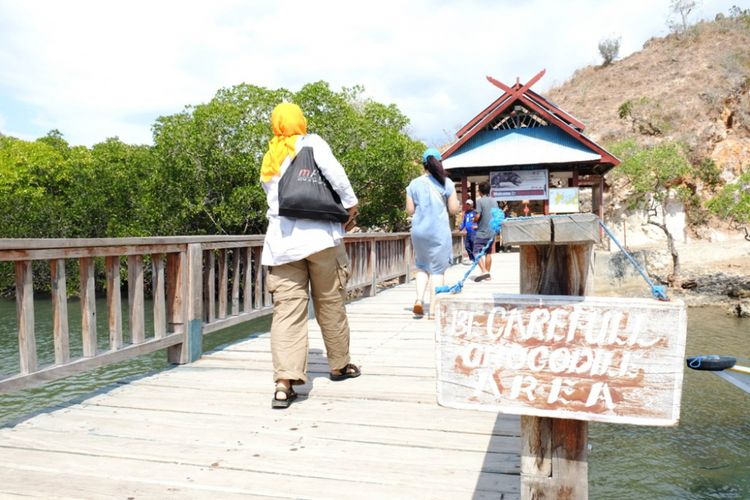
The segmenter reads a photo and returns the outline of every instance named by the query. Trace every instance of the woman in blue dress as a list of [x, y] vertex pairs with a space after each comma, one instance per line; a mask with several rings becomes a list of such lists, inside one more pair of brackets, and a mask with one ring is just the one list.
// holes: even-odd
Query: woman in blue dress
[[444, 284], [444, 274], [451, 262], [452, 252], [452, 241], [449, 214], [457, 213], [459, 206], [453, 181], [448, 178], [442, 166], [440, 153], [435, 148], [429, 148], [424, 153], [422, 158], [425, 171], [423, 175], [411, 181], [407, 188], [406, 209], [409, 214], [413, 215], [411, 231], [412, 247], [414, 251], [417, 270], [416, 277], [416, 286], [417, 296], [412, 312], [417, 316], [422, 316], [424, 312], [424, 297], [429, 282], [431, 291], [430, 298], [430, 305], [434, 304], [434, 288]]

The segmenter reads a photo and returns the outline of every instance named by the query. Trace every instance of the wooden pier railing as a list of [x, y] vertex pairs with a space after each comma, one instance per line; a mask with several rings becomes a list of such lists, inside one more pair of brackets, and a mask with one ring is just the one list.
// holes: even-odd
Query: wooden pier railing
[[[271, 297], [265, 285], [265, 268], [260, 263], [263, 235], [97, 239], [0, 239], [0, 262], [12, 262], [15, 267], [19, 366], [18, 372], [0, 380], [0, 393], [22, 389], [163, 349], [172, 363], [187, 363], [198, 359], [202, 352], [202, 336], [272, 313]], [[348, 290], [362, 289], [365, 295], [375, 295], [379, 284], [395, 280], [403, 283], [411, 279], [413, 257], [408, 233], [363, 233], [344, 237], [352, 269]], [[47, 261], [51, 280], [53, 321], [54, 363], [44, 366], [38, 362], [35, 326], [33, 261]], [[66, 261], [77, 260], [80, 276], [82, 357], [71, 359], [66, 268]], [[97, 311], [95, 297], [96, 270], [103, 268], [106, 281], [106, 312], [108, 320], [108, 349], [99, 349], [96, 317], [104, 311]], [[146, 331], [145, 274], [149, 274], [153, 307], [153, 327]], [[129, 333], [127, 344], [123, 335], [122, 276], [127, 276], [127, 314]], [[455, 233], [453, 239], [454, 259], [461, 259], [462, 235]]]

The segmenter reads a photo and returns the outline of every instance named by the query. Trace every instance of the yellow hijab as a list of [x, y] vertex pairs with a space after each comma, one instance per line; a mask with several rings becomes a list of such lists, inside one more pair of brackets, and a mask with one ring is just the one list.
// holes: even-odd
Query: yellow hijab
[[264, 156], [260, 174], [261, 182], [267, 182], [280, 173], [280, 166], [287, 156], [294, 157], [296, 153], [296, 142], [299, 137], [307, 133], [307, 122], [300, 107], [291, 103], [281, 103], [274, 108], [271, 116], [271, 120], [274, 137], [269, 142], [269, 148]]

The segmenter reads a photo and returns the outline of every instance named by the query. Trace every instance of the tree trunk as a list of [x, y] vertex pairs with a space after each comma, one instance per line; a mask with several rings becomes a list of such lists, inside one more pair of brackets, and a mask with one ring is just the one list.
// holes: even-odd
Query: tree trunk
[[668, 229], [666, 222], [666, 201], [662, 203], [662, 222], [660, 223], [649, 218], [647, 221], [648, 223], [656, 226], [662, 230], [666, 236], [668, 248], [672, 258], [672, 273], [666, 278], [670, 287], [676, 286], [678, 285], [679, 277], [681, 272], [678, 252], [674, 241], [674, 237]]

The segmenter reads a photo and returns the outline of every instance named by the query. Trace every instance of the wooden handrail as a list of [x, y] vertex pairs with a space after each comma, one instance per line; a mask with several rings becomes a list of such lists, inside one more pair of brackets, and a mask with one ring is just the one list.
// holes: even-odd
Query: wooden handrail
[[[13, 262], [15, 266], [18, 333], [19, 373], [0, 380], [0, 393], [17, 390], [65, 377], [162, 349], [168, 349], [168, 359], [175, 363], [190, 363], [201, 356], [201, 336], [272, 313], [272, 299], [265, 283], [266, 269], [260, 263], [264, 235], [244, 236], [195, 236], [91, 239], [0, 239], [0, 262]], [[351, 275], [347, 291], [361, 289], [365, 295], [374, 295], [379, 285], [396, 280], [402, 284], [411, 279], [413, 257], [409, 233], [358, 233], [344, 236], [345, 246], [351, 261]], [[47, 366], [39, 366], [34, 322], [33, 261], [48, 261], [50, 268], [53, 315], [54, 362]], [[67, 297], [66, 260], [77, 260], [80, 271], [81, 328], [83, 356], [75, 359], [70, 357]], [[108, 349], [99, 350], [96, 319], [95, 280], [97, 261], [103, 265], [106, 281], [106, 314], [108, 318]], [[144, 273], [147, 261], [151, 266], [154, 325], [147, 333], [145, 326]], [[124, 343], [120, 278], [123, 269], [127, 270], [129, 343]], [[453, 237], [454, 257], [460, 257], [462, 250], [462, 236], [456, 232]]]

